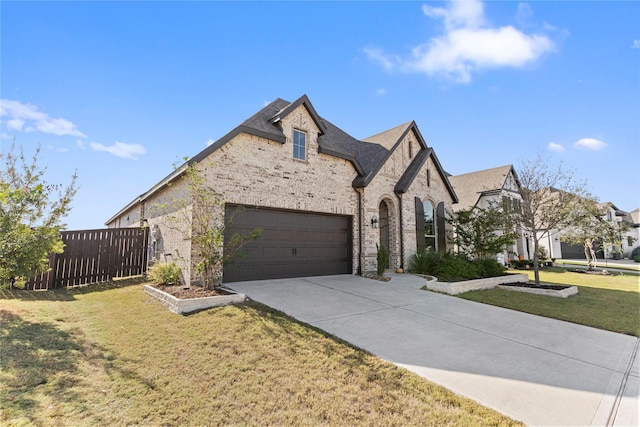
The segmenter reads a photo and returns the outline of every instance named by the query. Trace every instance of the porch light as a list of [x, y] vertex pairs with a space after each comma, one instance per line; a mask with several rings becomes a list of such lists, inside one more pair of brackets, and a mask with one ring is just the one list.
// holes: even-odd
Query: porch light
[[379, 224], [378, 219], [376, 216], [373, 216], [371, 220], [371, 222], [372, 228], [377, 229], [379, 228]]

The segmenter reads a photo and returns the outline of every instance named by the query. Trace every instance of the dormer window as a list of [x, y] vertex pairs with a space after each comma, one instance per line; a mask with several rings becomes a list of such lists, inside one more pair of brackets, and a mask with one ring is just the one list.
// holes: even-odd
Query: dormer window
[[293, 130], [293, 159], [306, 160], [306, 135], [303, 131]]

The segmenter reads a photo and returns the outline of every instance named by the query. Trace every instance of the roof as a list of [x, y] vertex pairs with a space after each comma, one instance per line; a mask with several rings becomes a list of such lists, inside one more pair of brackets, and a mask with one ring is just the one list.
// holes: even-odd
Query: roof
[[241, 133], [254, 135], [284, 144], [286, 139], [279, 122], [300, 106], [304, 106], [319, 130], [318, 139], [318, 152], [351, 161], [357, 173], [352, 185], [356, 188], [366, 187], [371, 181], [406, 135], [413, 131], [422, 149], [417, 155], [400, 180], [402, 184], [397, 188], [398, 192], [405, 192], [427, 157], [432, 156], [435, 160], [440, 173], [453, 199], [457, 201], [455, 193], [432, 150], [427, 150], [427, 146], [414, 121], [409, 122], [362, 140], [356, 139], [317, 114], [307, 96], [303, 95], [293, 103], [279, 98], [267, 105], [235, 128], [179, 167], [149, 190], [136, 198], [106, 222], [108, 224], [138, 203], [142, 202], [183, 175], [188, 166], [203, 160]]
[[459, 198], [459, 203], [455, 210], [467, 210], [473, 208], [478, 202], [481, 196], [502, 190], [509, 174], [513, 173], [516, 180], [518, 179], [512, 164], [498, 167], [449, 177], [449, 180]]

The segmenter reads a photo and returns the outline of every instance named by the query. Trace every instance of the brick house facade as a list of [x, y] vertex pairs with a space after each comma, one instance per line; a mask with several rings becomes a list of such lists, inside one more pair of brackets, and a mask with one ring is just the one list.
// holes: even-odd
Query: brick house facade
[[[226, 217], [238, 207], [238, 225], [230, 224], [229, 228], [254, 227], [263, 228], [263, 236], [249, 245], [247, 258], [239, 259], [235, 267], [225, 267], [223, 281], [229, 281], [330, 274], [367, 274], [375, 271], [377, 264], [377, 245], [385, 245], [391, 252], [389, 268], [406, 267], [411, 256], [425, 244], [425, 206], [437, 236], [436, 250], [446, 250], [444, 211], [449, 211], [458, 198], [432, 148], [428, 147], [414, 121], [361, 140], [356, 139], [318, 115], [306, 95], [292, 103], [278, 98], [191, 159], [148, 191], [135, 199], [106, 222], [109, 228], [148, 225], [151, 229], [151, 258], [161, 261], [179, 261], [185, 278], [195, 278], [191, 266], [191, 244], [180, 231], [166, 225], [167, 208], [174, 201], [189, 196], [182, 174], [187, 165], [196, 164], [212, 188], [223, 195], [226, 207], [220, 215]], [[189, 217], [191, 210], [188, 204], [178, 213]]]

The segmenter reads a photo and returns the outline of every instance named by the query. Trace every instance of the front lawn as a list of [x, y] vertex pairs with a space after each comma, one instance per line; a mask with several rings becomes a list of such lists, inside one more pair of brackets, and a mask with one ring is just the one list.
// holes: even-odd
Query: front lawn
[[83, 289], [37, 292], [0, 290], [0, 417], [3, 425], [302, 425], [510, 425], [517, 424], [504, 416], [345, 343], [257, 303], [249, 303], [212, 309], [185, 316], [175, 315], [143, 292], [141, 284], [116, 284]]
[[[632, 273], [612, 276], [592, 275], [573, 272], [560, 268], [548, 268], [540, 271], [540, 281], [546, 283], [572, 285], [578, 286], [579, 293], [567, 299], [523, 293], [499, 289], [469, 292], [458, 296], [465, 299], [484, 303], [603, 329], [640, 337], [640, 276]], [[529, 274], [529, 279], [533, 281], [533, 271], [518, 271]]]

